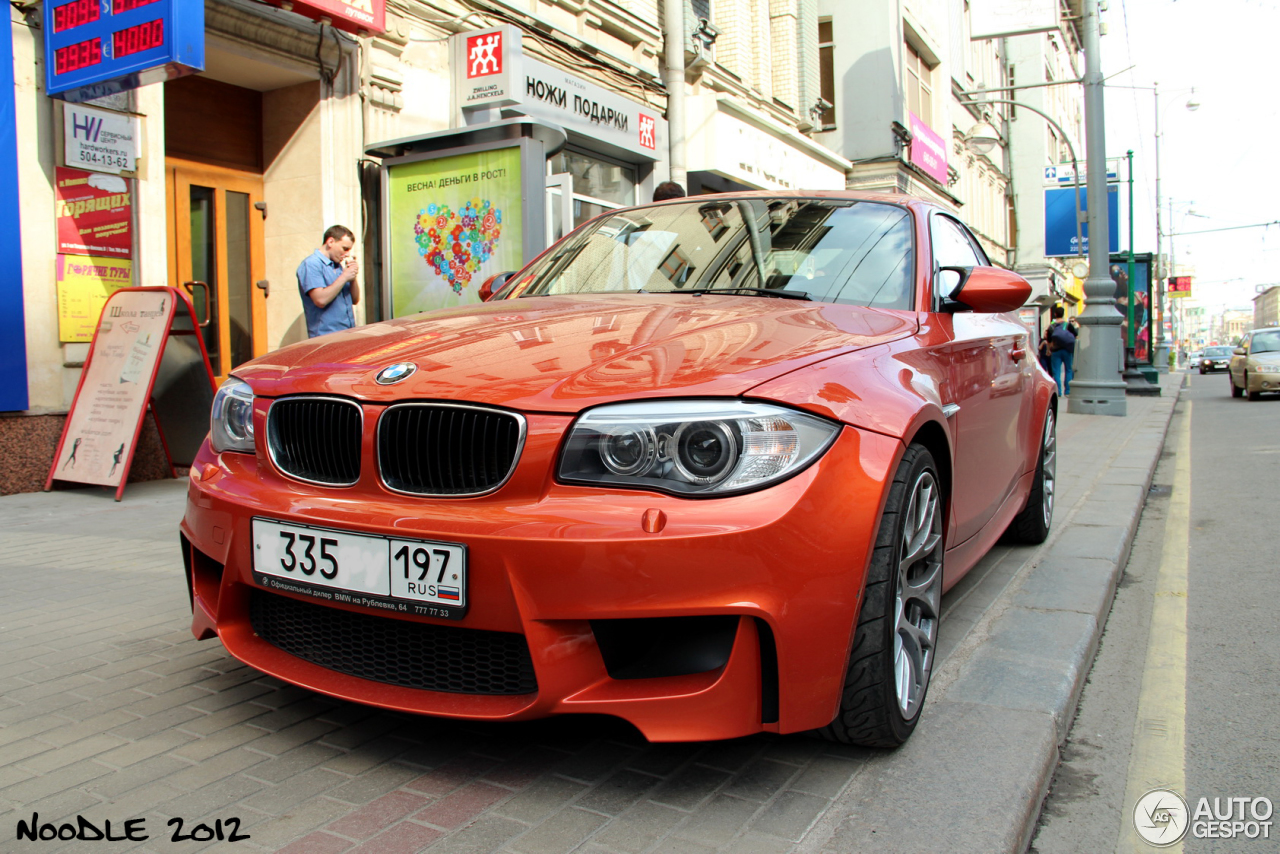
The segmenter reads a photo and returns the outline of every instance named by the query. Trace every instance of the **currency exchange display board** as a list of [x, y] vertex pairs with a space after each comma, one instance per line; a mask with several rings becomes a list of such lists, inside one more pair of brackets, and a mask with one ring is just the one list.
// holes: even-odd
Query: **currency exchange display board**
[[204, 3], [191, 0], [45, 0], [43, 24], [47, 94], [69, 100], [81, 101], [204, 70]]

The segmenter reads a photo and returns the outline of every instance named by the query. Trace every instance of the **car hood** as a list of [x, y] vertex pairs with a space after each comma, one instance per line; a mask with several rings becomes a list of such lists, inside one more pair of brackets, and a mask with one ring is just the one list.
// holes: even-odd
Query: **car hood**
[[[338, 394], [365, 400], [445, 399], [504, 406], [525, 411], [575, 412], [601, 402], [653, 397], [736, 396], [765, 381], [826, 358], [909, 335], [917, 329], [916, 314], [821, 303], [748, 296], [599, 294], [587, 296], [533, 297], [448, 309], [361, 327], [288, 346], [237, 368], [233, 373], [250, 383], [256, 394], [271, 397], [302, 393]], [[385, 366], [412, 361], [418, 371], [394, 385], [378, 385], [374, 378]]]

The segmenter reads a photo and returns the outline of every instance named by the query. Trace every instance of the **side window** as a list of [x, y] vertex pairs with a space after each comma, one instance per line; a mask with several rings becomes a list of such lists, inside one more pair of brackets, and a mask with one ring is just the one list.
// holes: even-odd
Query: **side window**
[[[931, 239], [935, 265], [935, 269], [948, 266], [982, 266], [985, 262], [961, 225], [948, 217], [936, 215], [931, 218], [932, 228]], [[949, 296], [959, 282], [959, 275], [951, 270], [938, 273], [935, 279], [935, 294], [939, 297]]]
[[1247, 355], [1250, 351], [1250, 345], [1251, 335], [1245, 335], [1241, 340], [1238, 346], [1244, 349]]

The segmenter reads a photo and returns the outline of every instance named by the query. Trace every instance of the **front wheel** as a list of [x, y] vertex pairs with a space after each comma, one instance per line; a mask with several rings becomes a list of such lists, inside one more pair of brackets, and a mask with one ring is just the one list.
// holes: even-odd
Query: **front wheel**
[[1234, 398], [1239, 398], [1243, 395], [1243, 390], [1235, 384], [1234, 375], [1228, 372], [1228, 378], [1231, 389], [1231, 396]]
[[874, 747], [897, 747], [908, 739], [915, 728], [926, 695], [936, 652], [942, 593], [944, 540], [943, 535], [943, 496], [935, 462], [927, 448], [913, 443], [905, 452], [891, 486], [869, 566], [863, 600], [836, 718], [818, 732], [830, 741]]
[[1247, 371], [1243, 374], [1244, 382], [1244, 388], [1241, 390], [1246, 394], [1249, 401], [1257, 401], [1261, 399], [1261, 392], [1256, 392], [1249, 389], [1249, 377], [1248, 377]]

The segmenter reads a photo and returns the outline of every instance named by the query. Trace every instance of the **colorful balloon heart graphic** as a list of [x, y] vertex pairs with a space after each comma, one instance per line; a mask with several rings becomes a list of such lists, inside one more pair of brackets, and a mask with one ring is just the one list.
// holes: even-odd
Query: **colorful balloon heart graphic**
[[418, 213], [414, 228], [419, 253], [432, 271], [447, 281], [455, 293], [461, 294], [480, 266], [491, 257], [501, 233], [502, 213], [487, 200], [474, 198], [464, 203], [462, 210], [454, 213], [447, 205], [432, 204]]

